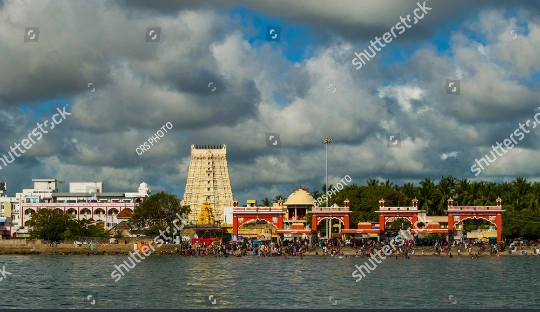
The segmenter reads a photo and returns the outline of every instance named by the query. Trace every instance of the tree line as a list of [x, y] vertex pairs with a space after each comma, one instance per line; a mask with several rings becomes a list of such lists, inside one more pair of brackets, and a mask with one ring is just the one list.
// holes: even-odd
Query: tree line
[[[412, 206], [412, 200], [417, 198], [419, 209], [427, 211], [428, 215], [435, 216], [441, 216], [446, 215], [447, 201], [451, 196], [455, 206], [495, 206], [498, 196], [502, 199], [504, 212], [503, 217], [503, 235], [509, 238], [540, 238], [540, 182], [529, 182], [525, 178], [519, 177], [510, 182], [505, 181], [500, 183], [459, 179], [449, 176], [438, 180], [426, 178], [417, 185], [411, 182], [407, 182], [400, 186], [389, 180], [382, 181], [371, 178], [366, 180], [366, 185], [360, 185], [354, 184], [346, 186], [340, 191], [329, 199], [329, 206], [335, 204], [342, 206], [345, 199], [350, 200], [351, 216], [350, 228], [356, 228], [357, 222], [378, 222], [378, 215], [379, 199], [385, 199], [385, 206]], [[262, 205], [269, 206], [280, 199], [287, 200], [280, 194], [272, 199], [266, 198], [261, 201]], [[315, 200], [326, 193], [324, 184], [320, 191], [314, 190], [309, 192]], [[468, 228], [473, 229], [488, 223], [481, 220], [472, 220]], [[327, 189], [332, 190], [332, 184]]]

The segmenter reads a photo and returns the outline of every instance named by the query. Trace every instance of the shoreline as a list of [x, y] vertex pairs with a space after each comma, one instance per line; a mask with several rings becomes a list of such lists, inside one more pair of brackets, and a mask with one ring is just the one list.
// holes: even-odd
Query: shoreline
[[[101, 255], [105, 256], [112, 255], [127, 255], [135, 250], [133, 244], [106, 244], [94, 245], [94, 250], [90, 250], [88, 246], [77, 247], [73, 245], [58, 245], [57, 248], [39, 244], [37, 245], [0, 245], [0, 255], [79, 255], [83, 256], [96, 255]], [[411, 256], [411, 258], [424, 257], [450, 257], [443, 253], [440, 255], [434, 255], [434, 246], [422, 247], [421, 246], [414, 249], [416, 254]], [[176, 254], [175, 248], [180, 245], [163, 245], [152, 252], [152, 255], [174, 256], [185, 257]], [[341, 249], [343, 258], [362, 258], [360, 254], [360, 249], [355, 249], [351, 247], [345, 247]], [[301, 255], [304, 257], [325, 257], [334, 258], [328, 255], [323, 256], [322, 248], [318, 247], [309, 250]], [[515, 252], [508, 254], [508, 249], [500, 253], [500, 256], [523, 256], [520, 251], [523, 249], [519, 249]], [[468, 252], [461, 252], [461, 255], [457, 255], [457, 249], [452, 248], [451, 252], [453, 257], [470, 257]], [[526, 256], [536, 256], [532, 246], [528, 246], [524, 250], [528, 251]], [[478, 257], [497, 257], [496, 254], [489, 255], [489, 251], [485, 252]], [[479, 247], [473, 247], [473, 255], [479, 253]], [[250, 250], [248, 254], [241, 257], [253, 257]], [[220, 256], [218, 255], [208, 254], [204, 257]], [[399, 254], [396, 256], [405, 258], [405, 254]], [[425, 255], [420, 254], [423, 247], [425, 251]], [[395, 251], [390, 257], [396, 257]], [[238, 257], [233, 254], [228, 257]], [[366, 251], [364, 258], [368, 258]], [[359, 256], [355, 257], [358, 250]], [[300, 255], [292, 256], [293, 257], [300, 257]], [[285, 257], [283, 256], [272, 256], [274, 257]], [[185, 258], [190, 258], [190, 255]]]

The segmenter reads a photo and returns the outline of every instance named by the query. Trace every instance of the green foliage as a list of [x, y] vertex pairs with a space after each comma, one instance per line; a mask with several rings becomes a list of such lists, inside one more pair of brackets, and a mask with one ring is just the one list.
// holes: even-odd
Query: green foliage
[[30, 233], [31, 237], [54, 241], [64, 239], [67, 235], [71, 236], [72, 234], [70, 230], [73, 226], [74, 221], [70, 216], [59, 210], [40, 209], [36, 213], [32, 215], [32, 219], [27, 223], [31, 228]]
[[261, 199], [261, 205], [265, 207], [269, 207], [272, 206], [272, 200], [266, 197], [266, 199], [265, 197], [262, 201]]
[[86, 220], [77, 220], [66, 214], [62, 211], [58, 210], [40, 209], [37, 213], [33, 214], [32, 218], [29, 222], [29, 226], [31, 227], [30, 233], [31, 237], [54, 241], [71, 238], [76, 239], [87, 237], [104, 237], [108, 236], [108, 232], [102, 228], [93, 225], [89, 225], [90, 221]]
[[189, 206], [180, 206], [180, 201], [177, 196], [163, 192], [160, 192], [152, 195], [135, 207], [134, 213], [130, 220], [131, 223], [143, 228], [148, 228], [149, 234], [158, 234], [160, 229], [174, 228], [172, 222], [178, 218], [177, 214], [181, 216], [190, 212]]
[[402, 218], [398, 218], [400, 219], [397, 219], [391, 223], [388, 229], [392, 231], [394, 231], [405, 230], [412, 227], [412, 225], [410, 221], [406, 219]]
[[[345, 199], [349, 199], [351, 211], [350, 228], [356, 228], [358, 222], [377, 222], [379, 202], [381, 198], [385, 200], [385, 206], [412, 206], [412, 199], [418, 199], [418, 208], [428, 211], [428, 215], [445, 215], [448, 198], [453, 197], [455, 206], [466, 206], [479, 205], [494, 206], [498, 197], [502, 199], [504, 212], [503, 218], [503, 234], [509, 238], [540, 238], [540, 182], [531, 183], [520, 177], [511, 182], [503, 182], [499, 183], [479, 181], [472, 181], [443, 176], [440, 180], [426, 178], [415, 185], [411, 182], [407, 182], [400, 187], [389, 180], [382, 181], [370, 178], [366, 180], [366, 185], [360, 186], [354, 184], [346, 186], [329, 199], [329, 205], [337, 204], [341, 207]], [[490, 225], [487, 221], [476, 220], [472, 222], [465, 222], [464, 227], [466, 231], [477, 229], [481, 226]], [[322, 185], [322, 192], [316, 191], [310, 192], [314, 199], [325, 194], [325, 185]]]
[[504, 214], [503, 223], [503, 234], [509, 238], [513, 238], [522, 237], [526, 239], [534, 239], [540, 237], [540, 214], [525, 211], [521, 212], [512, 212]]

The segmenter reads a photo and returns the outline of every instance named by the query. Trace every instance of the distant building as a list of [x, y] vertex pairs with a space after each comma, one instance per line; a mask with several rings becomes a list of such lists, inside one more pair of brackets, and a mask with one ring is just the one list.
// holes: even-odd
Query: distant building
[[72, 193], [99, 193], [103, 192], [104, 187], [104, 183], [100, 182], [72, 182], [70, 183], [69, 184], [69, 192]]
[[[18, 204], [21, 208], [17, 210], [18, 217], [12, 235], [19, 237], [24, 237], [28, 236], [28, 222], [31, 218], [33, 213], [35, 213], [40, 209], [55, 209], [66, 213], [79, 220], [84, 219], [88, 219], [94, 224], [109, 230], [113, 228], [128, 215], [134, 212], [136, 204], [145, 200], [150, 195], [150, 191], [146, 183], [141, 183], [137, 192], [104, 192], [103, 186], [103, 182], [82, 182], [70, 183], [70, 192], [64, 193], [59, 193], [56, 186], [58, 181], [54, 179], [33, 179], [34, 189], [24, 189], [22, 193], [17, 193]], [[127, 209], [129, 212], [122, 212]]]
[[207, 203], [212, 207], [216, 222], [220, 223], [225, 221], [224, 208], [230, 205], [233, 200], [233, 196], [226, 157], [226, 145], [191, 145], [191, 158], [184, 196], [181, 205], [190, 205], [191, 211], [188, 217], [190, 221], [197, 222], [202, 207]]

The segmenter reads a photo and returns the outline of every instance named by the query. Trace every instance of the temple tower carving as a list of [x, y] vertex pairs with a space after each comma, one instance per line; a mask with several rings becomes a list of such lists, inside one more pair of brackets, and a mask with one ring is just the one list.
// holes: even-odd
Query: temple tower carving
[[226, 157], [226, 145], [191, 145], [191, 157], [186, 186], [184, 196], [182, 201], [182, 205], [188, 205], [192, 208], [188, 218], [193, 222], [197, 222], [200, 215], [204, 213], [201, 209], [207, 204], [211, 207], [214, 215], [216, 222], [224, 222], [224, 207], [230, 206], [233, 200], [233, 196]]

